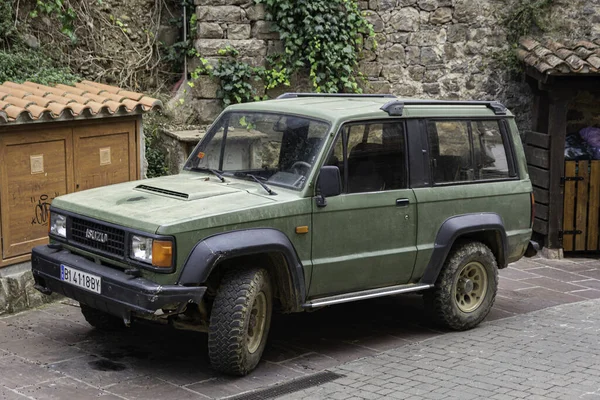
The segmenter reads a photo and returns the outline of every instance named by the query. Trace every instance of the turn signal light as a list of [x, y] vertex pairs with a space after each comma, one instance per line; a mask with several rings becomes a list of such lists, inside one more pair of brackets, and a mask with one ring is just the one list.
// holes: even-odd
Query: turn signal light
[[152, 265], [156, 267], [161, 267], [168, 268], [172, 267], [173, 255], [173, 242], [169, 241], [154, 240], [152, 246]]

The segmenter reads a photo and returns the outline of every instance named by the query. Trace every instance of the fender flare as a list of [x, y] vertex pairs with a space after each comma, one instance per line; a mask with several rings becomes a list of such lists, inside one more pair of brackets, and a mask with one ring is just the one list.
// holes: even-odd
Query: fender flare
[[506, 266], [506, 256], [508, 252], [507, 243], [507, 237], [502, 218], [497, 213], [479, 213], [475, 214], [465, 214], [449, 218], [443, 223], [437, 233], [431, 258], [421, 279], [421, 283], [434, 285], [445, 261], [455, 241], [462, 235], [488, 231], [493, 231], [499, 233], [501, 244], [498, 260], [499, 268]]
[[304, 269], [293, 245], [287, 236], [279, 230], [268, 228], [254, 228], [252, 229], [238, 230], [221, 233], [205, 238], [197, 243], [186, 259], [179, 277], [178, 284], [185, 286], [202, 284], [206, 281], [217, 264], [225, 260], [236, 257], [264, 253], [279, 253], [283, 255], [286, 261], [293, 291], [293, 303], [299, 306], [304, 303], [306, 291], [304, 275]]

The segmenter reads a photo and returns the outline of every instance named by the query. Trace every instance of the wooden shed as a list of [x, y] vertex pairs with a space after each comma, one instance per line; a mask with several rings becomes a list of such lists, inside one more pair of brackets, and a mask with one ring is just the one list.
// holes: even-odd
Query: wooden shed
[[143, 157], [142, 113], [162, 107], [161, 101], [120, 88], [87, 81], [72, 86], [58, 85], [51, 87], [28, 82], [20, 84], [5, 81], [0, 87], [0, 234], [1, 248], [0, 267], [28, 260], [31, 248], [47, 241], [47, 231], [49, 208], [53, 198], [67, 193], [141, 178]]
[[565, 138], [575, 138], [584, 127], [600, 127], [600, 40], [560, 41], [549, 38], [539, 40], [523, 38], [517, 51], [518, 58], [524, 62], [528, 82], [534, 94], [532, 131], [525, 134], [525, 147], [530, 177], [534, 186], [536, 206], [536, 216], [534, 224], [534, 235], [549, 249], [557, 250], [559, 257], [563, 250], [567, 252], [595, 252], [600, 250], [599, 224], [600, 208], [600, 157], [592, 155], [597, 149], [600, 156], [600, 148], [594, 148], [590, 154], [574, 159], [565, 158]]

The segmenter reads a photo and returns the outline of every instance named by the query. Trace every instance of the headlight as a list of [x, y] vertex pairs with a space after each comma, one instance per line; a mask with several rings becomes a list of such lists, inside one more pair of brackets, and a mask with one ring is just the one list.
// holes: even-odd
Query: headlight
[[66, 238], [66, 233], [67, 217], [63, 215], [56, 213], [51, 213], [50, 223], [49, 228], [49, 232], [54, 235]]
[[133, 235], [131, 238], [131, 248], [130, 257], [143, 262], [151, 264], [156, 267], [162, 267], [169, 268], [172, 266], [173, 252], [173, 242], [166, 240], [157, 240], [139, 235]]

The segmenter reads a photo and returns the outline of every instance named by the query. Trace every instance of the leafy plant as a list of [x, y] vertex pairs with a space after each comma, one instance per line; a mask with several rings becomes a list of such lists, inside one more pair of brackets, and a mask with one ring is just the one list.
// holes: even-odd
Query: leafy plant
[[[5, 41], [10, 39], [15, 32], [15, 28], [13, 18], [14, 18], [13, 11], [13, 7], [12, 0], [5, 0], [0, 3], [0, 38], [3, 38]], [[0, 40], [0, 44], [2, 43]]]
[[267, 19], [273, 22], [274, 29], [279, 35], [284, 44], [284, 51], [278, 58], [275, 64], [280, 71], [294, 72], [304, 68], [309, 69], [310, 78], [316, 92], [360, 92], [357, 81], [357, 72], [359, 53], [364, 45], [364, 36], [372, 40], [375, 36], [372, 25], [364, 17], [355, 0], [316, 0], [306, 1], [284, 0], [255, 0], [256, 2], [265, 4], [267, 12]]
[[73, 43], [76, 42], [76, 37], [74, 31], [74, 22], [77, 17], [75, 10], [68, 4], [68, 0], [37, 0], [35, 9], [30, 14], [31, 18], [35, 18], [40, 14], [44, 14], [50, 16], [55, 16], [61, 24], [61, 32], [70, 38]]
[[72, 84], [81, 79], [72, 73], [68, 68], [55, 66], [46, 55], [39, 51], [16, 47], [9, 51], [0, 51], [0, 82], [11, 81], [19, 83], [27, 80], [45, 85], [61, 83], [66, 84]]
[[145, 156], [148, 164], [146, 174], [148, 178], [163, 176], [168, 174], [169, 172], [166, 156], [162, 149], [159, 138], [161, 125], [163, 124], [166, 117], [158, 113], [151, 113], [144, 116], [143, 123], [145, 146]]

